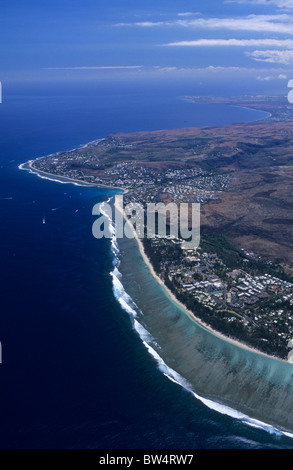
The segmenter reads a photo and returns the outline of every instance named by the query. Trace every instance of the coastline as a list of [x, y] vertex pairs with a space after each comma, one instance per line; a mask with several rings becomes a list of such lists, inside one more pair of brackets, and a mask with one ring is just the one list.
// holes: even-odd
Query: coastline
[[[268, 354], [238, 340], [225, 335], [219, 331], [215, 330], [209, 325], [199, 318], [181, 302], [177, 299], [175, 295], [165, 284], [155, 271], [150, 260], [146, 255], [142, 241], [137, 236], [135, 229], [131, 226], [133, 230], [135, 239], [136, 239], [140, 253], [151, 274], [157, 282], [157, 283], [161, 285], [171, 300], [184, 310], [185, 314], [189, 316], [194, 322], [203, 328], [224, 341], [228, 342], [233, 345], [259, 355], [287, 364], [293, 364], [293, 362]], [[39, 170], [33, 166], [34, 162], [41, 158], [47, 158], [45, 157], [40, 157], [34, 160], [31, 160], [19, 166], [19, 168], [27, 170], [38, 175], [38, 176], [46, 178], [61, 182], [67, 183], [66, 182], [88, 187], [110, 189], [113, 191], [120, 191], [124, 194], [130, 191], [124, 188], [101, 184], [90, 183], [79, 179], [76, 179]], [[272, 114], [268, 111], [252, 107], [228, 103], [226, 104], [230, 106], [257, 111], [262, 111], [268, 115], [259, 119], [243, 123], [243, 125], [248, 124], [258, 123], [261, 121], [265, 121], [272, 117]], [[94, 143], [104, 140], [105, 139], [97, 139], [82, 145], [81, 148], [85, 148]], [[24, 164], [28, 166], [28, 168], [23, 168]], [[115, 203], [115, 207], [119, 208]], [[124, 217], [126, 221], [128, 220]]]
[[[34, 167], [33, 164], [36, 160], [31, 160], [23, 164], [19, 165], [19, 168], [23, 170], [27, 170], [42, 177], [42, 175], [53, 177], [55, 177], [55, 182], [58, 179], [59, 182], [70, 183], [75, 183], [81, 186], [106, 188], [114, 190], [123, 191], [124, 195], [128, 191], [124, 188], [116, 187], [100, 184], [89, 183], [85, 181], [64, 176], [58, 175], [40, 170]], [[24, 165], [28, 165], [29, 168], [24, 168]], [[65, 181], [60, 181], [63, 180]]]
[[[151, 274], [159, 285], [161, 285], [171, 300], [184, 310], [185, 314], [189, 316], [194, 322], [203, 328], [224, 341], [228, 342], [233, 345], [251, 352], [268, 358], [277, 361], [288, 364], [291, 364], [291, 362], [272, 355], [267, 354], [240, 341], [227, 336], [211, 327], [200, 319], [181, 302], [176, 297], [154, 270], [153, 266], [150, 260], [146, 255], [142, 241], [137, 236], [135, 229], [131, 226], [141, 255]], [[87, 182], [72, 178], [41, 171], [33, 167], [34, 159], [19, 166], [28, 165], [29, 168], [21, 168], [21, 169], [30, 171], [40, 176], [44, 175], [44, 178], [48, 177], [57, 178], [64, 180], [59, 182], [78, 184], [78, 185], [96, 188], [102, 188], [121, 191], [125, 194], [129, 191], [124, 188], [116, 187], [99, 184], [87, 183]], [[115, 204], [114, 205], [119, 211], [121, 208]], [[123, 213], [126, 222], [128, 221]]]
[[[56, 152], [56, 153], [30, 160], [19, 165], [19, 169], [26, 170], [30, 171], [42, 177], [42, 175], [58, 178], [61, 183], [63, 182], [74, 183], [84, 186], [106, 188], [121, 191], [125, 194], [129, 192], [129, 190], [121, 187], [115, 187], [108, 185], [91, 183], [81, 180], [69, 177], [58, 175], [34, 168], [33, 163], [38, 160], [47, 158], [48, 156], [60, 154], [62, 152]], [[243, 125], [248, 124], [258, 123], [262, 121], [265, 121], [273, 116], [272, 113], [268, 112], [268, 111], [252, 107], [240, 105], [235, 104], [227, 103], [228, 106], [245, 109], [257, 111], [266, 113], [268, 115], [252, 121], [244, 122]], [[105, 137], [88, 142], [77, 147], [72, 148], [71, 150], [75, 150], [79, 148], [86, 148], [92, 144], [95, 144], [104, 140], [105, 140]], [[187, 98], [183, 97], [182, 99], [187, 101], [194, 102]], [[231, 126], [236, 125], [241, 123], [234, 123], [229, 125]], [[25, 164], [30, 168], [23, 168]], [[203, 126], [201, 126], [194, 126], [199, 128]], [[218, 126], [211, 126], [214, 127], [220, 127]], [[161, 129], [164, 130], [169, 130], [167, 129]]]
[[[193, 321], [206, 330], [212, 334], [225, 341], [235, 346], [246, 350], [251, 352], [268, 358], [277, 361], [288, 364], [290, 364], [290, 362], [280, 358], [265, 353], [250, 346], [235, 339], [229, 337], [216, 330], [213, 329], [199, 318], [195, 316], [193, 312], [186, 307], [183, 303], [178, 300], [174, 294], [166, 285], [163, 281], [158, 275], [155, 271], [151, 262], [147, 255], [146, 255], [142, 241], [139, 239], [135, 230], [123, 213], [125, 221], [129, 224], [133, 231], [135, 240], [136, 240], [141, 255], [151, 274], [159, 285], [161, 285], [171, 300], [184, 310], [184, 311]], [[117, 210], [121, 210], [120, 206], [115, 203], [114, 205]]]

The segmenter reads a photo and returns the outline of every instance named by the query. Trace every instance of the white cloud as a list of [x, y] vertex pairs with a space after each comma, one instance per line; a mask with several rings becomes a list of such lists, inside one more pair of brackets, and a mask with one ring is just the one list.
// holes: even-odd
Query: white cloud
[[211, 66], [203, 67], [182, 67], [168, 66], [170, 67], [162, 66], [156, 66], [149, 68], [150, 71], [153, 67], [153, 69], [160, 72], [190, 73], [204, 73], [208, 72], [213, 73], [228, 72], [226, 73], [235, 72], [241, 72], [249, 70], [250, 69], [240, 67], [228, 66], [217, 66], [209, 65]]
[[165, 73], [173, 72], [177, 72], [182, 71], [187, 69], [181, 68], [180, 68], [173, 66], [154, 66], [153, 69], [155, 69], [157, 71]]
[[229, 17], [219, 18], [215, 17], [209, 18], [192, 18], [194, 19], [184, 18], [194, 14], [186, 12], [177, 14], [184, 19], [179, 19], [167, 21], [146, 21], [131, 23], [119, 23], [118, 26], [133, 26], [146, 28], [157, 27], [177, 27], [192, 28], [196, 29], [200, 28], [205, 30], [208, 29], [218, 29], [238, 31], [247, 31], [268, 32], [280, 34], [293, 34], [293, 17], [287, 14], [269, 15], [256, 15], [254, 14], [243, 17]]
[[222, 29], [236, 31], [247, 31], [270, 32], [278, 33], [293, 34], [293, 21], [292, 16], [288, 15], [250, 15], [242, 18], [207, 18], [209, 19], [200, 18], [189, 21], [181, 21], [182, 26], [189, 27], [200, 27], [204, 29]]
[[156, 27], [170, 25], [172, 24], [172, 22], [160, 21], [155, 22], [153, 21], [141, 21], [143, 22], [125, 23], [119, 23], [115, 25], [124, 27], [127, 26], [127, 27], [134, 26], [144, 27], [147, 28], [152, 27]]
[[275, 63], [289, 65], [289, 64], [293, 64], [293, 50], [254, 50], [256, 51], [246, 53], [249, 57], [256, 61], [260, 62]]
[[279, 8], [284, 10], [288, 10], [293, 9], [293, 4], [292, 0], [226, 0], [226, 3], [232, 3], [247, 4], [258, 5], [275, 6]]
[[293, 34], [293, 17], [287, 14], [283, 14], [279, 15], [251, 15], [244, 17], [218, 18], [199, 18], [191, 20], [177, 20], [176, 25], [182, 26], [187, 28], [192, 27], [206, 29], [220, 29], [238, 31], [246, 31], [269, 32], [287, 34]]
[[258, 76], [257, 79], [259, 81], [270, 81], [276, 78], [272, 76]]
[[186, 17], [200, 14], [200, 13], [184, 12], [180, 13], [178, 13], [178, 16], [181, 17]]
[[259, 75], [257, 78], [257, 80], [262, 81], [282, 80], [287, 80], [287, 75], [283, 74], [279, 74], [278, 76], [274, 75], [269, 75], [263, 76]]
[[240, 71], [245, 69], [241, 67], [225, 66], [213, 66], [211, 65], [207, 67], [206, 66], [205, 70], [214, 72], [223, 71]]
[[185, 41], [181, 41], [164, 44], [166, 46], [196, 47], [215, 47], [217, 46], [226, 47], [276, 47], [293, 48], [293, 40], [291, 39], [282, 40], [274, 39], [234, 39], [202, 39]]

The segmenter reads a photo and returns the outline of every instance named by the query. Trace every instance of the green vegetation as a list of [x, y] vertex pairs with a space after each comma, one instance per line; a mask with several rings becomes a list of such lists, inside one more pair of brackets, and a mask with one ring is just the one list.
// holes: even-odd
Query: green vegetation
[[226, 267], [230, 269], [242, 269], [253, 275], [260, 275], [269, 274], [274, 277], [277, 277], [285, 281], [293, 283], [293, 277], [288, 275], [280, 265], [260, 259], [259, 257], [252, 258], [248, 258], [244, 251], [238, 250], [226, 236], [221, 234], [217, 235], [207, 235], [201, 237], [201, 242], [200, 246], [202, 250], [211, 253], [216, 253]]

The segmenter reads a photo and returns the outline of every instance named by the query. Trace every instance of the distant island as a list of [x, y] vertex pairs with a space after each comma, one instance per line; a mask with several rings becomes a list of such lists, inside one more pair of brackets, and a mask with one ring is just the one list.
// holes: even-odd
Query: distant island
[[194, 102], [228, 104], [268, 111], [268, 118], [258, 122], [218, 127], [206, 127], [111, 135], [80, 148], [36, 159], [29, 166], [36, 171], [89, 184], [125, 189], [125, 202], [191, 202], [201, 202], [201, 245], [196, 252], [181, 250], [181, 239], [157, 237], [143, 240], [144, 249], [156, 273], [177, 299], [206, 324], [215, 330], [272, 356], [284, 359], [288, 356], [288, 343], [293, 336], [293, 219], [291, 214], [293, 206], [293, 108], [284, 97], [269, 97], [258, 96], [237, 98], [185, 97]]

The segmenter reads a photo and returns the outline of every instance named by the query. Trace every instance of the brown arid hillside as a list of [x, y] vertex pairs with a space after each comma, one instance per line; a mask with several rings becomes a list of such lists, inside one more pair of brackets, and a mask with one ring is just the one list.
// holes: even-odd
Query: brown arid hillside
[[[204, 204], [202, 208], [202, 233], [216, 232], [227, 235], [237, 246], [256, 253], [266, 258], [285, 263], [293, 264], [293, 123], [277, 123], [269, 120], [251, 124], [242, 124], [217, 128], [190, 129], [116, 136], [124, 142], [132, 145], [131, 150], [147, 149], [155, 157], [150, 164], [164, 168], [174, 165], [183, 166], [187, 164], [198, 165], [202, 168], [232, 174], [232, 180], [227, 190], [217, 194], [218, 199]], [[181, 141], [193, 146], [193, 150], [187, 149], [183, 153]], [[144, 160], [145, 156], [139, 151], [135, 153], [137, 160]], [[171, 153], [172, 159], [165, 157], [167, 150]]]
[[[230, 182], [223, 191], [215, 190], [215, 198], [203, 201], [201, 213], [202, 233], [216, 233], [226, 235], [237, 247], [252, 251], [262, 257], [286, 264], [293, 264], [293, 108], [284, 98], [251, 102], [245, 100], [242, 105], [263, 109], [273, 114], [267, 119], [253, 123], [232, 125], [213, 128], [205, 127], [110, 135], [104, 140], [91, 143], [82, 148], [37, 160], [32, 164], [38, 170], [98, 184], [120, 187], [136, 173], [148, 175], [149, 187], [143, 177], [139, 187], [132, 187], [132, 194], [141, 197], [153, 194], [156, 201], [163, 200], [167, 202], [172, 200], [172, 194], [165, 191], [166, 185], [164, 176], [167, 171], [199, 171], [203, 175], [228, 175]], [[168, 180], [168, 186], [181, 183]]]

